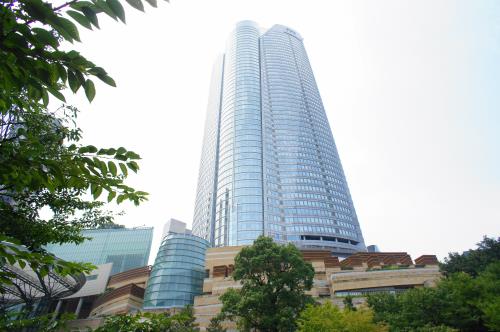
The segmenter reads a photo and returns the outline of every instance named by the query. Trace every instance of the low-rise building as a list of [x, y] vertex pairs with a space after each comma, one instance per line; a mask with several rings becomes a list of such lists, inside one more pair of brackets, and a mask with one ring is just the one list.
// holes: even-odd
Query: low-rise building
[[[337, 257], [331, 256], [330, 250], [302, 250], [303, 258], [312, 264], [315, 271], [313, 287], [308, 293], [320, 301], [328, 299], [339, 306], [343, 306], [343, 298], [348, 295], [354, 296], [354, 304], [362, 304], [367, 294], [378, 292], [400, 292], [415, 287], [433, 286], [441, 276], [436, 255], [425, 255], [418, 258], [414, 262], [408, 254], [404, 252], [381, 253], [377, 252], [363, 252], [357, 253], [341, 261]], [[234, 259], [243, 246], [213, 248], [207, 249], [205, 262], [206, 276], [203, 285], [203, 295], [196, 296], [194, 302], [195, 315], [202, 331], [206, 330], [211, 318], [220, 312], [222, 305], [219, 298], [228, 288], [239, 288], [240, 284], [232, 279], [231, 275], [234, 268]], [[235, 328], [233, 324], [226, 325], [230, 330]]]
[[151, 266], [145, 266], [133, 269], [109, 276], [111, 269], [111, 264], [107, 264], [98, 267], [99, 269], [89, 276], [91, 280], [86, 282], [90, 285], [88, 289], [83, 288], [80, 292], [63, 300], [62, 305], [58, 305], [59, 309], [55, 309], [58, 313], [69, 312], [77, 313], [77, 319], [67, 324], [71, 331], [88, 331], [89, 327], [92, 330], [102, 325], [106, 316], [128, 313], [134, 313], [141, 310], [143, 305], [144, 293], [151, 271]]

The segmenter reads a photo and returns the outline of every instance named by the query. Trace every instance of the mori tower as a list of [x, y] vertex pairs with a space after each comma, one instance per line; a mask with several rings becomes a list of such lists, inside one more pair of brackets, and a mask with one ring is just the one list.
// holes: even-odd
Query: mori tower
[[301, 36], [295, 31], [280, 24], [265, 31], [250, 20], [238, 23], [229, 38], [225, 52], [216, 60], [213, 71], [208, 104], [193, 223], [193, 234], [208, 240], [215, 247], [251, 244], [259, 235], [271, 236], [276, 242], [291, 242], [302, 248], [327, 248], [337, 255], [347, 255], [353, 252], [366, 250], [362, 234], [329, 124]]

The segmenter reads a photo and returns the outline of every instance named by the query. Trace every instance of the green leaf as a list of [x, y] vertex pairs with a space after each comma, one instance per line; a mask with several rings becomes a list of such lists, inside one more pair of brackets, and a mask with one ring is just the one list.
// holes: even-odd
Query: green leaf
[[116, 192], [114, 191], [110, 191], [112, 192], [109, 192], [108, 196], [107, 201], [110, 202], [115, 198], [116, 194]]
[[81, 11], [82, 11], [92, 24], [99, 29], [98, 19], [95, 11], [90, 7], [82, 7]]
[[117, 198], [117, 204], [119, 204], [123, 202], [127, 197], [127, 195], [125, 194], [120, 194]]
[[110, 172], [113, 176], [117, 176], [117, 168], [114, 162], [110, 161], [108, 161], [108, 167]]
[[141, 1], [139, 0], [126, 0], [130, 6], [131, 6], [136, 9], [144, 12], [144, 7]]
[[85, 16], [78, 12], [72, 10], [68, 10], [66, 13], [70, 16], [81, 25], [90, 30], [92, 30], [92, 28], [90, 20]]
[[97, 77], [107, 84], [111, 86], [116, 87], [116, 83], [115, 82], [110, 76], [106, 75], [97, 75]]
[[139, 155], [136, 153], [132, 151], [128, 151], [125, 155], [127, 158], [132, 159], [141, 159]]
[[139, 168], [138, 164], [134, 161], [131, 161], [127, 163], [127, 166], [133, 171], [135, 172], [133, 173], [137, 173], [137, 172]]
[[71, 89], [74, 93], [76, 93], [80, 87], [80, 83], [73, 71], [69, 70], [68, 71], [68, 82]]
[[128, 151], [123, 147], [119, 147], [117, 151], [116, 150], [116, 154], [121, 155], [126, 153]]
[[44, 29], [35, 27], [31, 29], [37, 39], [43, 44], [52, 46], [55, 50], [59, 45], [59, 43], [56, 37], [50, 32]]
[[98, 151], [96, 147], [92, 145], [88, 145], [87, 147], [86, 145], [86, 152], [92, 153], [96, 153]]
[[64, 66], [60, 63], [56, 63], [56, 67], [57, 67], [58, 74], [63, 83], [66, 83], [67, 79], [67, 72]]
[[125, 12], [123, 7], [119, 1], [117, 0], [106, 0], [106, 2], [111, 9], [122, 22], [125, 23]]
[[49, 86], [46, 86], [47, 90], [54, 96], [60, 100], [64, 102], [66, 102], [64, 95], [55, 89]]
[[90, 103], [94, 99], [96, 91], [95, 88], [94, 83], [89, 79], [87, 79], [85, 83], [85, 88], [84, 86], [86, 96]]
[[157, 1], [155, 0], [146, 0], [152, 7], [156, 8], [157, 6]]
[[94, 191], [93, 194], [92, 193], [94, 199], [96, 199], [101, 195], [103, 188], [100, 186], [96, 186]]
[[[80, 39], [78, 29], [75, 24], [68, 19], [67, 19], [63, 17], [56, 17], [58, 18], [54, 19], [54, 24], [55, 22], [54, 28], [64, 36], [63, 30], [67, 34], [73, 39], [79, 41], [80, 41]], [[73, 40], [68, 40], [71, 41]]]
[[103, 176], [106, 176], [108, 172], [108, 170], [105, 162], [99, 160], [98, 166]]
[[127, 177], [128, 175], [128, 170], [125, 164], [123, 163], [119, 163], [119, 166], [124, 176]]
[[89, 1], [77, 1], [75, 2], [70, 4], [70, 7], [77, 10], [81, 10], [86, 7], [90, 7], [93, 6], [93, 3]]
[[117, 16], [114, 12], [104, 0], [94, 0], [95, 5], [109, 16], [115, 20], [117, 20]]
[[42, 98], [43, 104], [46, 108], [49, 102], [49, 97], [46, 89], [43, 89], [42, 92]]

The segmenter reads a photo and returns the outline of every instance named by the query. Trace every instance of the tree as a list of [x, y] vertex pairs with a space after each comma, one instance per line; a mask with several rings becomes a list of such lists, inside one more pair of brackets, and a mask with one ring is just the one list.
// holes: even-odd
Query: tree
[[210, 323], [206, 330], [208, 332], [227, 332], [227, 329], [222, 326], [222, 323], [224, 319], [223, 315], [217, 315], [210, 320]]
[[452, 274], [447, 278], [439, 282], [436, 288], [416, 288], [400, 294], [376, 294], [368, 297], [368, 304], [374, 311], [376, 321], [382, 321], [388, 323], [393, 331], [420, 331], [419, 329], [427, 330], [432, 327], [448, 327], [463, 331], [477, 332], [486, 331], [499, 331], [498, 309], [500, 301], [500, 262], [492, 264], [476, 278], [462, 272]]
[[449, 253], [449, 257], [445, 258], [445, 263], [441, 265], [441, 270], [447, 275], [457, 272], [464, 272], [469, 274], [474, 277], [478, 275], [482, 271], [491, 263], [500, 261], [500, 238], [489, 238], [485, 236], [481, 242], [477, 244], [478, 248], [469, 250], [461, 254], [455, 253]]
[[386, 325], [374, 323], [373, 318], [373, 314], [371, 310], [364, 308], [355, 311], [347, 309], [342, 311], [328, 301], [321, 305], [308, 305], [304, 311], [300, 315], [297, 322], [299, 332], [383, 332], [387, 331]]
[[353, 297], [349, 295], [343, 299], [343, 303], [345, 307], [345, 309], [353, 311], [355, 311], [357, 310], [353, 303]]
[[169, 315], [168, 313], [138, 313], [133, 315], [129, 314], [122, 314], [108, 317], [105, 321], [104, 325], [95, 330], [95, 332], [180, 332], [195, 332], [200, 330], [195, 325], [192, 307], [188, 306], [179, 312], [173, 315]]
[[314, 275], [314, 270], [311, 264], [304, 261], [301, 253], [293, 244], [281, 245], [275, 243], [271, 238], [261, 236], [250, 246], [243, 248], [236, 257], [233, 275], [234, 280], [241, 282], [241, 290], [229, 289], [220, 298], [223, 304], [222, 315], [231, 320], [235, 320], [242, 331], [256, 330], [261, 331], [289, 331], [295, 329], [295, 321], [299, 314], [306, 304], [312, 301], [309, 296], [305, 295], [305, 291], [311, 289]]
[[[114, 19], [125, 22], [125, 11], [119, 0], [72, 0], [57, 6], [42, 0], [0, 0], [0, 225], [0, 264], [18, 264], [22, 267], [28, 264], [43, 276], [49, 269], [64, 274], [90, 270], [92, 266], [59, 261], [44, 250], [43, 246], [49, 243], [82, 242], [81, 229], [95, 227], [112, 222], [113, 214], [103, 210], [105, 202], [97, 200], [107, 191], [107, 202], [129, 200], [136, 204], [146, 199], [147, 193], [135, 190], [124, 183], [129, 171], [137, 172], [139, 155], [122, 147], [116, 148], [97, 148], [92, 145], [83, 145], [79, 143], [82, 133], [76, 123], [78, 109], [66, 104], [49, 110], [49, 94], [65, 104], [66, 88], [75, 93], [82, 87], [89, 101], [93, 101], [96, 91], [92, 78], [97, 78], [113, 87], [116, 83], [103, 68], [99, 67], [65, 44], [80, 40], [76, 23], [88, 29], [99, 28], [99, 17], [104, 13]], [[7, 273], [0, 271], [0, 292], [11, 276]], [[126, 0], [132, 7], [144, 11], [141, 0]], [[50, 216], [42, 217], [39, 212], [45, 208], [52, 212]], [[151, 6], [156, 7], [156, 0], [146, 0]], [[19, 250], [19, 245], [25, 246], [30, 251]], [[87, 191], [93, 196], [90, 200], [86, 195]]]
[[388, 323], [392, 331], [443, 331], [454, 330], [475, 332], [488, 331], [500, 331], [500, 321], [498, 313], [500, 312], [500, 243], [498, 239], [485, 237], [478, 245], [478, 249], [468, 251], [463, 254], [452, 253], [442, 266], [446, 277], [439, 282], [435, 288], [416, 288], [400, 294], [377, 294], [368, 296], [368, 303], [374, 312], [376, 321], [382, 321]]

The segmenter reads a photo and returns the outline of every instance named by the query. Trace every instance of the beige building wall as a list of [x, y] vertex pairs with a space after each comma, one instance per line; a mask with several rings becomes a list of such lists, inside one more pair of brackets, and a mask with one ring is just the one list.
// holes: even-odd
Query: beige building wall
[[[305, 260], [311, 263], [315, 271], [313, 286], [307, 293], [321, 302], [328, 300], [338, 306], [343, 307], [343, 296], [338, 296], [337, 291], [354, 295], [353, 304], [362, 305], [365, 301], [364, 293], [380, 289], [402, 289], [415, 287], [432, 286], [441, 278], [437, 260], [434, 255], [425, 255], [416, 259], [417, 265], [413, 264], [410, 256], [405, 253], [357, 253], [342, 261], [336, 257], [332, 257], [330, 251], [320, 250], [304, 250], [302, 252]], [[232, 279], [231, 274], [233, 270], [235, 257], [244, 246], [209, 248], [206, 254], [205, 267], [208, 271], [208, 278], [204, 279], [203, 294], [194, 298], [194, 314], [201, 331], [205, 331], [210, 323], [210, 319], [216, 316], [220, 311], [222, 307], [219, 297], [229, 288], [240, 288], [240, 284]], [[231, 331], [235, 331], [235, 324], [227, 321], [224, 326]]]

